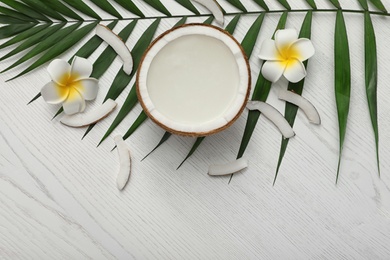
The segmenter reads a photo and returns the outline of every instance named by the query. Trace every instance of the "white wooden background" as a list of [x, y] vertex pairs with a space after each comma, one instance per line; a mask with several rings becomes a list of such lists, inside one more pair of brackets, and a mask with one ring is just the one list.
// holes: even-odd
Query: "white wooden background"
[[[41, 99], [28, 106], [26, 104], [50, 78], [44, 67], [10, 82], [4, 81], [24, 69], [25, 65], [0, 76], [0, 258], [5, 259], [309, 259], [390, 259], [390, 113], [389, 67], [390, 18], [372, 16], [377, 35], [379, 64], [378, 112], [380, 137], [381, 177], [378, 177], [375, 156], [374, 140], [365, 96], [363, 46], [363, 20], [360, 14], [345, 14], [351, 49], [352, 83], [350, 114], [339, 181], [335, 186], [338, 152], [338, 130], [333, 87], [333, 40], [335, 13], [314, 13], [312, 38], [317, 51], [315, 56], [310, 60], [304, 95], [316, 105], [322, 117], [322, 126], [309, 125], [303, 113], [299, 110], [295, 126], [296, 137], [291, 140], [275, 186], [272, 186], [279, 150], [281, 136], [275, 127], [262, 116], [246, 153], [250, 166], [240, 174], [236, 174], [228, 186], [228, 177], [213, 178], [207, 175], [208, 164], [227, 162], [235, 158], [245, 125], [246, 113], [228, 130], [207, 138], [192, 157], [180, 169], [175, 171], [195, 140], [191, 138], [173, 137], [145, 161], [139, 162], [159, 141], [164, 132], [149, 120], [126, 142], [131, 149], [133, 157], [132, 176], [124, 191], [118, 192], [115, 181], [118, 164], [117, 152], [109, 152], [113, 146], [112, 137], [96, 149], [98, 142], [112, 121], [117, 112], [102, 122], [81, 142], [84, 129], [67, 128], [51, 118], [58, 108], [47, 104]], [[266, 17], [251, 61], [253, 77], [257, 77], [259, 70], [258, 52], [260, 43], [271, 36], [281, 14], [273, 14]], [[109, 71], [101, 78], [101, 88], [97, 100], [88, 104], [88, 110], [100, 104], [109, 86], [121, 65], [118, 57]], [[273, 86], [268, 101], [283, 112], [285, 104], [276, 98], [277, 89], [286, 87], [287, 81], [281, 81]], [[239, 42], [256, 16], [246, 16], [240, 20], [235, 35]], [[139, 104], [116, 130], [114, 134], [123, 134], [138, 115], [141, 109]], [[131, 48], [151, 21], [140, 21], [127, 43]], [[296, 13], [289, 15], [287, 26], [299, 30], [304, 14]], [[178, 19], [163, 20], [157, 34], [171, 27]], [[340, 0], [344, 8], [359, 9], [358, 1]], [[293, 8], [308, 8], [304, 1], [289, 1]], [[140, 7], [147, 14], [158, 14], [141, 2]], [[319, 8], [331, 8], [325, 0], [316, 0]], [[128, 87], [118, 99], [121, 106], [129, 91]], [[281, 9], [275, 1], [267, 0], [271, 9]], [[189, 13], [172, 4], [173, 13]], [[10, 59], [0, 63], [1, 70], [16, 59]], [[101, 46], [90, 59], [94, 61], [105, 46]], [[257, 9], [255, 5], [247, 0], [246, 5], [249, 9]], [[235, 10], [222, 0], [221, 5], [228, 10]], [[62, 56], [67, 59], [75, 52], [76, 48]], [[113, 30], [117, 32], [127, 23], [121, 23]], [[0, 51], [1, 56], [7, 53], [11, 47]], [[383, 1], [390, 11], [390, 1]], [[193, 19], [188, 21], [199, 22], [205, 19]], [[162, 1], [170, 6], [170, 1]]]

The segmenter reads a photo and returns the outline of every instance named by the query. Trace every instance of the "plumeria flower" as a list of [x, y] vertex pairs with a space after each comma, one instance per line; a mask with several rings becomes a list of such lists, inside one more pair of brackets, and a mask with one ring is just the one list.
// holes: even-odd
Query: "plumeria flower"
[[302, 62], [314, 55], [315, 51], [313, 45], [309, 39], [303, 38], [298, 39], [298, 33], [293, 29], [284, 29], [276, 31], [275, 36], [275, 40], [265, 40], [261, 46], [259, 58], [263, 60], [267, 60], [264, 64], [261, 71], [264, 77], [271, 82], [275, 82], [279, 80], [282, 75], [289, 81], [295, 83], [303, 79], [306, 75], [306, 71]]
[[47, 103], [52, 104], [62, 104], [65, 113], [69, 115], [84, 111], [85, 107], [85, 100], [92, 100], [96, 98], [98, 90], [98, 80], [90, 77], [93, 68], [92, 63], [85, 59], [76, 56], [73, 60], [71, 65], [64, 60], [56, 59], [51, 62], [48, 67], [48, 71], [52, 80], [52, 81], [46, 84], [41, 90], [42, 96]]

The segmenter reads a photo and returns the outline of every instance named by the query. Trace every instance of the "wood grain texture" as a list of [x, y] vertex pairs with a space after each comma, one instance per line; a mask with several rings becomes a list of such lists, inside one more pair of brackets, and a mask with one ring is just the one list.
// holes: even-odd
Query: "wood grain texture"
[[[363, 16], [358, 14], [345, 14], [351, 50], [352, 84], [350, 113], [339, 182], [335, 185], [338, 154], [338, 130], [333, 88], [333, 38], [335, 13], [314, 13], [312, 39], [317, 52], [310, 62], [303, 95], [315, 105], [323, 119], [320, 126], [309, 124], [302, 111], [298, 111], [294, 129], [297, 135], [290, 141], [275, 187], [272, 183], [277, 162], [281, 135], [269, 121], [261, 117], [245, 155], [249, 161], [249, 168], [235, 176], [228, 186], [228, 177], [211, 177], [206, 174], [209, 165], [234, 160], [245, 125], [246, 112], [227, 130], [207, 138], [195, 153], [179, 170], [175, 170], [191, 147], [195, 139], [173, 136], [143, 162], [139, 162], [158, 142], [164, 132], [149, 120], [126, 142], [133, 154], [132, 175], [126, 188], [121, 193], [117, 190], [115, 181], [119, 163], [116, 152], [110, 152], [114, 143], [111, 137], [97, 149], [96, 145], [114, 118], [117, 111], [105, 119], [83, 140], [84, 129], [69, 128], [61, 124], [58, 119], [50, 120], [58, 108], [47, 104], [41, 99], [27, 106], [26, 104], [49, 79], [45, 67], [11, 82], [4, 82], [23, 70], [24, 66], [0, 75], [0, 259], [390, 259], [390, 119], [390, 92], [388, 87], [390, 54], [387, 47], [390, 40], [389, 18], [373, 16], [372, 20], [377, 33], [379, 78], [378, 97], [378, 114], [380, 141], [381, 179], [377, 172], [374, 139], [365, 94], [364, 79]], [[96, 101], [88, 103], [87, 109], [92, 109], [100, 104], [122, 62], [118, 57], [99, 83], [101, 87]], [[280, 14], [269, 14], [265, 20], [257, 43], [271, 37]], [[285, 104], [276, 98], [278, 89], [287, 87], [287, 82], [282, 80], [273, 86], [268, 101], [282, 112]], [[125, 133], [142, 109], [138, 104], [135, 109], [114, 132], [112, 136]], [[240, 42], [255, 16], [241, 17], [234, 35]], [[127, 43], [131, 48], [150, 22], [140, 21]], [[287, 26], [299, 30], [304, 13], [289, 14]], [[259, 44], [255, 47], [251, 60], [253, 78], [259, 74]], [[173, 26], [177, 19], [162, 20], [157, 35]], [[340, 1], [345, 8], [359, 8], [358, 1]], [[288, 1], [293, 8], [307, 8], [305, 1]], [[140, 0], [139, 7], [147, 15], [156, 13]], [[122, 105], [129, 91], [128, 87], [118, 99], [118, 106]], [[277, 1], [266, 1], [271, 10], [281, 8]], [[331, 8], [327, 0], [318, 1], [317, 8]], [[178, 6], [172, 5], [172, 13], [187, 12]], [[93, 62], [105, 46], [101, 46], [90, 58]], [[225, 10], [235, 10], [228, 3], [220, 1]], [[0, 63], [1, 70], [13, 62], [7, 60]], [[68, 52], [61, 57], [68, 60], [74, 52]], [[247, 9], [257, 8], [254, 3], [248, 1]], [[127, 24], [121, 21], [115, 30], [118, 31]], [[127, 13], [114, 3], [123, 16]], [[6, 54], [11, 48], [5, 48], [0, 54]], [[192, 17], [188, 22], [202, 22]], [[107, 13], [100, 12], [101, 17], [109, 17]], [[201, 12], [208, 12], [199, 6]]]

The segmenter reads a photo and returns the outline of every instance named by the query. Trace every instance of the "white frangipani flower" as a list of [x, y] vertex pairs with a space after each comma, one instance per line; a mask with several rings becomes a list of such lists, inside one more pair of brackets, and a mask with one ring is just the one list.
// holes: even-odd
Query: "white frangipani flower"
[[62, 104], [65, 113], [69, 115], [84, 111], [85, 107], [85, 100], [92, 100], [96, 98], [98, 90], [98, 79], [90, 78], [93, 68], [92, 63], [86, 59], [75, 56], [71, 65], [64, 60], [56, 59], [51, 62], [48, 67], [48, 71], [52, 80], [52, 81], [46, 84], [41, 90], [41, 95], [47, 103], [54, 104]]
[[266, 79], [272, 82], [278, 81], [282, 75], [288, 80], [293, 83], [298, 82], [306, 76], [306, 71], [302, 62], [313, 56], [315, 52], [313, 44], [309, 39], [303, 38], [298, 39], [298, 33], [293, 29], [285, 29], [276, 31], [275, 36], [275, 40], [265, 40], [262, 44], [260, 51], [259, 58], [266, 61], [263, 66], [261, 72]]

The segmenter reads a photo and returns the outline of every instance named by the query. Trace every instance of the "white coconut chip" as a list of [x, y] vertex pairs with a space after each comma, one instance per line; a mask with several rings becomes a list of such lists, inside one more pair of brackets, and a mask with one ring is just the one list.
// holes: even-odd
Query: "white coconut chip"
[[264, 102], [258, 101], [248, 101], [247, 105], [246, 107], [250, 110], [256, 110], [260, 111], [263, 115], [273, 122], [276, 127], [277, 127], [284, 137], [285, 138], [290, 138], [294, 136], [295, 136], [295, 134], [292, 128], [288, 122], [279, 111], [272, 106]]
[[105, 103], [98, 108], [86, 114], [66, 115], [61, 118], [60, 122], [65, 125], [72, 127], [82, 127], [90, 125], [97, 122], [106, 117], [114, 110], [117, 105], [117, 104], [114, 100], [110, 99], [108, 99]]
[[123, 189], [126, 185], [129, 179], [131, 172], [131, 158], [130, 151], [127, 146], [122, 137], [122, 136], [119, 135], [114, 137], [114, 140], [117, 148], [120, 164], [120, 166], [117, 177], [117, 187], [119, 190], [123, 190]]
[[234, 161], [230, 162], [226, 164], [220, 165], [210, 165], [209, 168], [208, 174], [211, 176], [219, 176], [228, 175], [242, 170], [243, 169], [248, 167], [248, 163], [247, 159], [243, 158], [241, 158]]
[[284, 90], [280, 90], [278, 94], [278, 98], [282, 100], [284, 100], [297, 106], [301, 109], [302, 109], [308, 119], [310, 123], [317, 124], [321, 124], [321, 121], [320, 116], [317, 110], [313, 105], [313, 104], [306, 99], [299, 95], [291, 91]]
[[216, 0], [193, 0], [196, 2], [202, 5], [208, 9], [213, 15], [218, 23], [222, 26], [224, 25], [224, 16], [222, 10], [220, 6]]
[[96, 35], [97, 35], [110, 45], [121, 58], [123, 62], [123, 69], [126, 74], [130, 75], [133, 69], [133, 59], [130, 51], [120, 37], [114, 33], [107, 27], [103, 25], [98, 24], [96, 28]]

